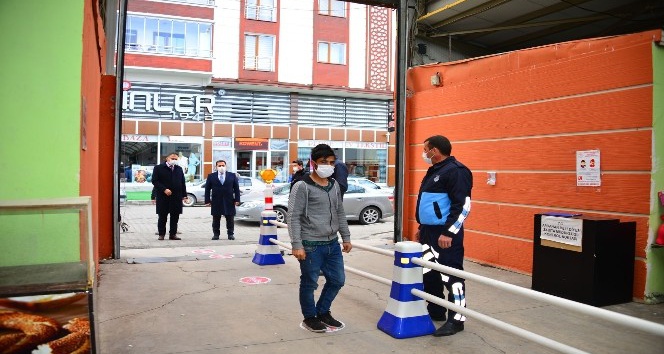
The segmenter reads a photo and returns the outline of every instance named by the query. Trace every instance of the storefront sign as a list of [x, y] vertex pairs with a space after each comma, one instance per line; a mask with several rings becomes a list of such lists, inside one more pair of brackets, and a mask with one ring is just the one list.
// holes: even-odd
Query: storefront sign
[[161, 136], [161, 142], [168, 143], [195, 143], [202, 144], [203, 142], [203, 137], [189, 136]]
[[576, 162], [577, 186], [601, 186], [600, 163], [600, 150], [588, 150], [586, 151], [576, 151]]
[[233, 140], [232, 138], [222, 137], [216, 137], [212, 139], [212, 143], [213, 149], [231, 149], [233, 146]]
[[273, 150], [288, 150], [288, 140], [286, 139], [270, 139], [270, 149]]
[[269, 146], [268, 139], [256, 138], [235, 138], [235, 148], [239, 150], [267, 150]]
[[387, 149], [387, 143], [383, 142], [345, 142], [345, 148], [367, 149]]
[[148, 135], [142, 135], [126, 134], [122, 134], [121, 139], [121, 141], [126, 142], [157, 142], [158, 140], [158, 136]]
[[312, 148], [320, 144], [326, 144], [330, 146], [332, 148], [343, 148], [344, 144], [344, 142], [340, 141], [318, 140], [303, 140], [299, 141], [299, 147], [305, 147]]
[[541, 221], [541, 239], [567, 244], [580, 247], [582, 244], [582, 219], [578, 219], [550, 216], [542, 216]]
[[193, 120], [211, 120], [214, 112], [215, 96], [211, 95], [177, 94], [170, 95], [157, 92], [153, 93], [146, 91], [124, 91], [122, 101], [122, 109], [131, 112], [144, 112], [163, 113], [170, 114], [172, 119]]

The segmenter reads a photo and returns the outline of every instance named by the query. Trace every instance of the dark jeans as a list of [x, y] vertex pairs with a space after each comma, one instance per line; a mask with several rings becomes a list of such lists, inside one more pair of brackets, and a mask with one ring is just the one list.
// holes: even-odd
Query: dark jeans
[[[233, 236], [234, 234], [234, 216], [232, 215], [224, 215], [226, 222], [227, 235], [229, 236]], [[213, 233], [214, 237], [219, 237], [220, 233], [220, 223], [221, 215], [213, 215], [213, 220], [212, 225]]]
[[180, 214], [177, 212], [168, 213], [158, 214], [158, 232], [160, 236], [165, 236], [166, 232], [166, 221], [170, 213], [170, 225], [169, 236], [175, 236], [177, 232], [178, 223]]
[[[338, 242], [326, 245], [310, 246], [303, 246], [306, 253], [306, 260], [299, 261], [301, 271], [299, 295], [299, 301], [304, 318], [312, 317], [329, 312], [334, 299], [345, 282], [344, 264], [342, 255], [341, 246]], [[321, 270], [326, 280], [318, 301], [319, 302], [315, 302], [314, 293], [318, 286], [318, 280]]]

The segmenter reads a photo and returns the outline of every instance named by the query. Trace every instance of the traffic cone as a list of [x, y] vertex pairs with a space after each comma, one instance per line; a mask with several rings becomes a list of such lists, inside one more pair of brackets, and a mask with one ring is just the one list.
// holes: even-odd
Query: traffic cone
[[411, 257], [422, 257], [422, 245], [415, 242], [408, 241], [397, 243], [395, 247], [395, 257], [392, 286], [386, 310], [378, 322], [377, 327], [384, 332], [397, 339], [407, 338], [428, 335], [434, 333], [435, 327], [428, 313], [425, 300], [411, 294], [411, 289], [418, 289], [423, 291], [423, 276], [422, 267], [409, 261]]
[[272, 210], [266, 210], [261, 213], [260, 235], [256, 251], [252, 261], [258, 265], [267, 265], [284, 264], [285, 262], [281, 253], [279, 246], [269, 241], [270, 238], [277, 239], [277, 226], [269, 222], [272, 221], [276, 221], [276, 213]]

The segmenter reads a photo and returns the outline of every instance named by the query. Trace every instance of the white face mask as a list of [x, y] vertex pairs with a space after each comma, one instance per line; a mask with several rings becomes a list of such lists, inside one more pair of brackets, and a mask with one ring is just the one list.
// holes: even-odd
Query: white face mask
[[331, 176], [334, 172], [334, 166], [328, 165], [318, 165], [316, 172], [320, 178], [327, 178]]
[[226, 167], [224, 166], [220, 166], [222, 167], [217, 167], [218, 172], [221, 173], [225, 173], [226, 171]]
[[177, 165], [178, 160], [177, 159], [173, 159], [171, 160], [170, 160], [167, 162], [171, 165], [169, 166], [173, 166]]
[[[428, 157], [428, 152], [422, 152], [422, 157], [424, 161], [428, 164], [432, 164], [432, 161], [430, 157]], [[430, 149], [429, 151], [431, 151]]]
[[297, 166], [295, 166], [292, 168], [293, 172], [294, 173], [298, 171], [299, 171], [299, 167]]

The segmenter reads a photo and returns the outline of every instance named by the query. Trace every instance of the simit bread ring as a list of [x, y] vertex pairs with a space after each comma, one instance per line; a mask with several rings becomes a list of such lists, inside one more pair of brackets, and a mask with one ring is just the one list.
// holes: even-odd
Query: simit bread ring
[[47, 317], [18, 312], [9, 312], [0, 312], [0, 329], [8, 329], [18, 331], [20, 333], [11, 333], [0, 335], [0, 354], [7, 354], [20, 353], [35, 347], [39, 344], [47, 341], [54, 337], [59, 331], [59, 324], [54, 320]]
[[89, 320], [80, 318], [74, 318], [65, 325], [63, 327], [71, 333], [63, 337], [44, 344], [39, 345], [32, 353], [35, 354], [79, 354], [90, 353], [91, 346], [90, 343], [90, 329]]

